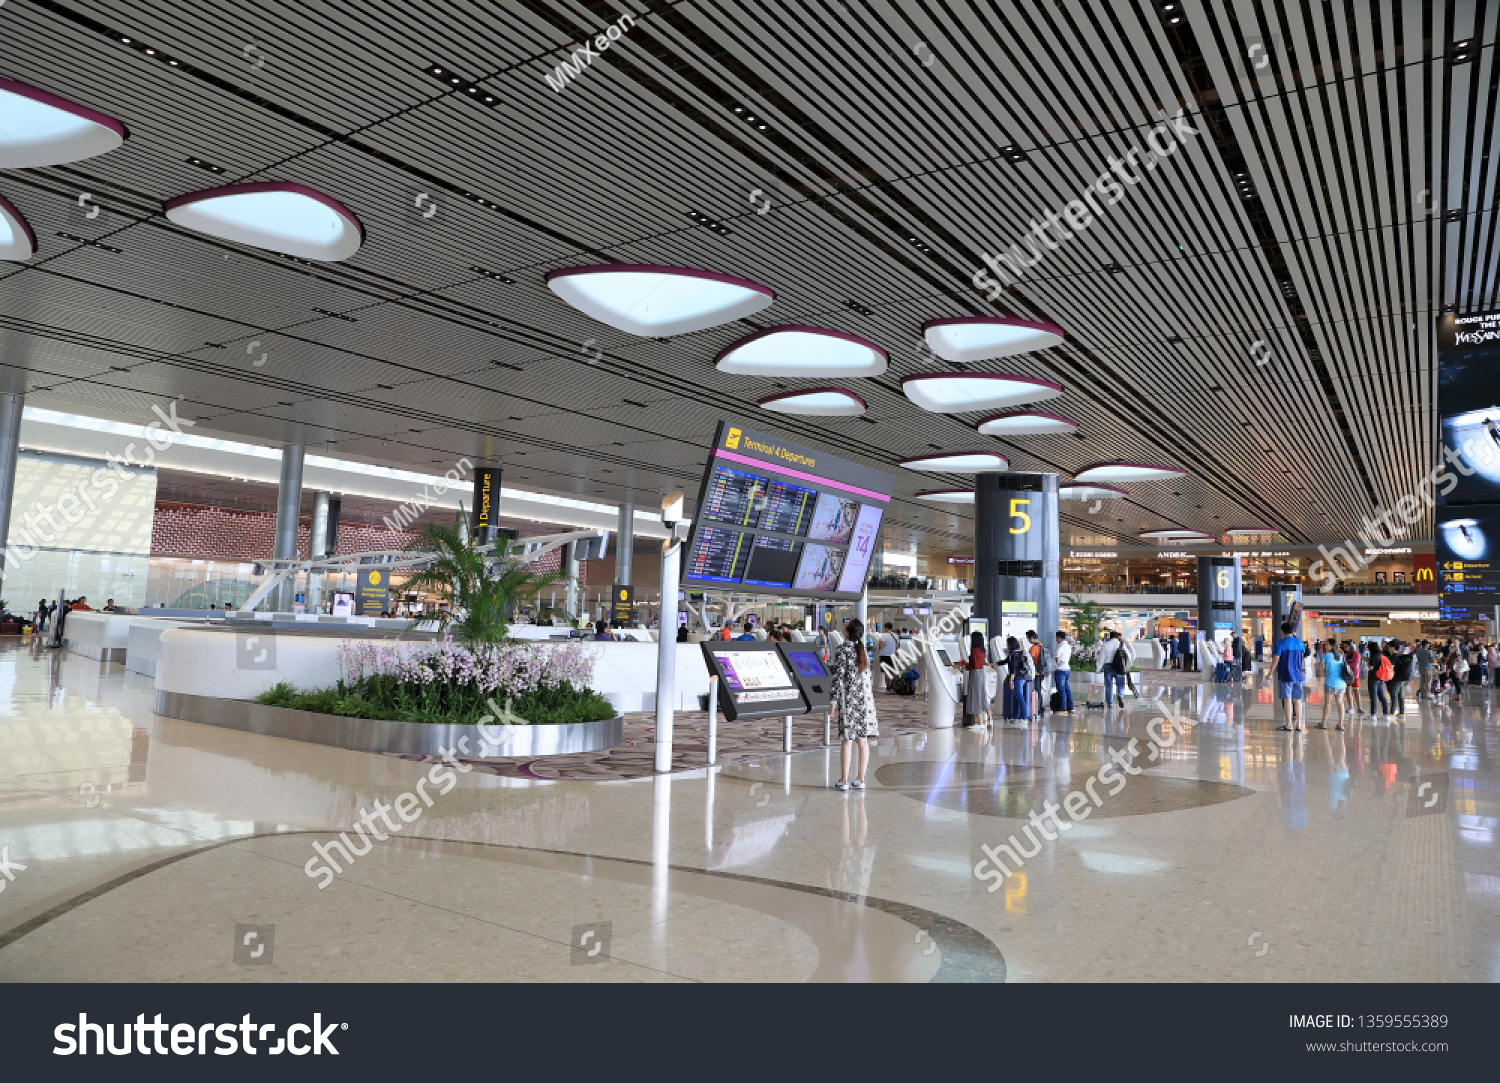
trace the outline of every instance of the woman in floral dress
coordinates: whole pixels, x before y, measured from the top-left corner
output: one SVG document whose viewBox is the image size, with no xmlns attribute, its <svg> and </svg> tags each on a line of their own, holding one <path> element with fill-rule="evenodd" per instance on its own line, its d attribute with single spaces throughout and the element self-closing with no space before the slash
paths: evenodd
<svg viewBox="0 0 1500 1083">
<path fill-rule="evenodd" d="M 841 742 L 841 776 L 834 787 L 841 791 L 864 788 L 869 756 L 868 737 L 878 737 L 878 725 L 873 701 L 872 682 L 873 673 L 865 643 L 865 626 L 857 619 L 849 622 L 845 630 L 845 641 L 836 649 L 832 665 L 833 681 L 830 710 L 836 715 Z M 853 747 L 857 741 L 859 751 L 858 776 L 853 781 L 849 778 Z"/>
</svg>

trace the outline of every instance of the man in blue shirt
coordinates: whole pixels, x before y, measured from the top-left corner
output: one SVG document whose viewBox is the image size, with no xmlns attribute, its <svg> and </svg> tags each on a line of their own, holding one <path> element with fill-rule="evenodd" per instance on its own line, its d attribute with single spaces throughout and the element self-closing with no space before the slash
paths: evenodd
<svg viewBox="0 0 1500 1083">
<path fill-rule="evenodd" d="M 1293 633 L 1294 627 L 1291 621 L 1281 624 L 1282 638 L 1275 643 L 1275 652 L 1277 672 L 1277 697 L 1283 703 L 1286 721 L 1278 730 L 1290 732 L 1303 732 L 1304 668 L 1305 644 Z"/>
</svg>

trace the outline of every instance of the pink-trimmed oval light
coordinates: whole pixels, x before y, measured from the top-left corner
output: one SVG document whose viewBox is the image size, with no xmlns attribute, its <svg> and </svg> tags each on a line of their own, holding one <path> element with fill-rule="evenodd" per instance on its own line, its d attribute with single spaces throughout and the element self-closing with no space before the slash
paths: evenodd
<svg viewBox="0 0 1500 1083">
<path fill-rule="evenodd" d="M 1187 543 L 1211 541 L 1215 540 L 1213 535 L 1201 531 L 1182 528 L 1161 529 L 1142 532 L 1139 536 L 1144 539 L 1159 542 L 1172 542 Z"/>
<path fill-rule="evenodd" d="M 1226 536 L 1241 536 L 1274 535 L 1282 533 L 1280 528 L 1257 526 L 1239 526 L 1230 528 L 1224 532 Z"/>
<path fill-rule="evenodd" d="M 23 261 L 28 259 L 35 253 L 37 244 L 36 237 L 29 224 L 17 208 L 2 196 L 0 196 L 0 260 L 9 261 Z"/>
<path fill-rule="evenodd" d="M 1064 331 L 1049 323 L 997 317 L 960 317 L 927 321 L 922 328 L 926 342 L 939 357 L 954 363 L 972 363 L 1044 349 L 1060 344 L 1064 338 Z"/>
<path fill-rule="evenodd" d="M 1004 409 L 1013 406 L 1055 398 L 1062 394 L 1061 385 L 1038 378 L 1004 374 L 937 372 L 902 377 L 902 388 L 908 399 L 924 409 L 938 413 L 961 413 Z"/>
<path fill-rule="evenodd" d="M 1058 496 L 1060 500 L 1079 500 L 1090 501 L 1102 499 L 1114 499 L 1128 496 L 1127 491 L 1113 486 L 1104 485 L 1070 484 L 1059 487 Z"/>
<path fill-rule="evenodd" d="M 1124 483 L 1167 479 L 1183 476 L 1188 472 L 1181 468 L 1122 462 L 1106 462 L 1092 465 L 1075 473 L 1075 483 Z"/>
<path fill-rule="evenodd" d="M 304 259 L 324 261 L 340 261 L 355 255 L 364 240 L 364 229 L 356 216 L 339 202 L 318 191 L 294 182 L 261 182 L 220 187 L 182 195 L 165 202 L 166 218 L 180 226 L 220 238 Z"/>
<path fill-rule="evenodd" d="M 1003 455 L 990 451 L 973 451 L 969 452 L 946 452 L 904 459 L 900 461 L 900 465 L 910 470 L 945 473 L 975 473 L 983 471 L 1005 471 L 1009 469 L 1009 460 Z"/>
<path fill-rule="evenodd" d="M 716 367 L 725 373 L 777 377 L 828 378 L 875 377 L 887 371 L 887 352 L 877 345 L 852 334 L 803 325 L 784 325 L 761 330 L 735 343 L 723 351 L 716 360 Z"/>
<path fill-rule="evenodd" d="M 713 272 L 659 265 L 601 264 L 553 270 L 546 275 L 547 286 L 566 303 L 597 320 L 627 333 L 644 337 L 665 337 L 698 331 L 745 317 L 768 307 L 776 298 L 771 289 L 751 281 Z"/>
<path fill-rule="evenodd" d="M 861 416 L 868 407 L 862 398 L 844 389 L 832 387 L 823 387 L 782 393 L 759 400 L 758 405 L 763 409 L 774 412 L 806 416 Z"/>
<path fill-rule="evenodd" d="M 1037 411 L 1022 411 L 999 414 L 985 419 L 976 427 L 981 434 L 998 437 L 1029 435 L 1064 435 L 1076 433 L 1078 429 L 1077 423 L 1065 417 Z"/>
<path fill-rule="evenodd" d="M 90 108 L 35 87 L 9 79 L 0 78 L 0 168 L 33 168 L 67 163 L 93 157 L 117 149 L 128 137 L 128 130 L 122 122 Z"/>
<path fill-rule="evenodd" d="M 973 504 L 975 500 L 974 490 L 969 489 L 965 490 L 931 490 L 915 493 L 915 498 L 922 501 L 936 503 L 965 504 Z"/>
</svg>

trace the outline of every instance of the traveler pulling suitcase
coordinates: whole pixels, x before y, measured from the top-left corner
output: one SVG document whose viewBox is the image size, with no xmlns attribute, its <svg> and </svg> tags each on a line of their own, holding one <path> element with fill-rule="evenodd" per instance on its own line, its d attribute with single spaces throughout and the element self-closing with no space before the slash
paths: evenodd
<svg viewBox="0 0 1500 1083">
<path fill-rule="evenodd" d="M 1231 681 L 1231 667 L 1229 663 L 1221 661 L 1215 666 L 1214 675 L 1214 681 L 1217 683 L 1227 683 Z"/>
</svg>

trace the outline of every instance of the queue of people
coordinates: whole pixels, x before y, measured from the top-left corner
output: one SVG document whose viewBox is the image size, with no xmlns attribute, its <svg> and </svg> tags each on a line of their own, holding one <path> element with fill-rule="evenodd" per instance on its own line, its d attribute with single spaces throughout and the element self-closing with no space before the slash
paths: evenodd
<svg viewBox="0 0 1500 1083">
<path fill-rule="evenodd" d="M 1372 640 L 1361 643 L 1320 640 L 1307 647 L 1288 632 L 1278 643 L 1278 698 L 1287 704 L 1287 720 L 1280 730 L 1301 731 L 1300 705 L 1294 707 L 1300 688 L 1282 688 L 1284 671 L 1302 672 L 1302 658 L 1313 658 L 1324 692 L 1320 720 L 1314 728 L 1325 730 L 1331 713 L 1335 730 L 1343 730 L 1346 719 L 1390 720 L 1406 715 L 1409 696 L 1441 703 L 1468 687 L 1495 687 L 1500 677 L 1500 647 L 1471 640 L 1432 641 Z"/>
</svg>

